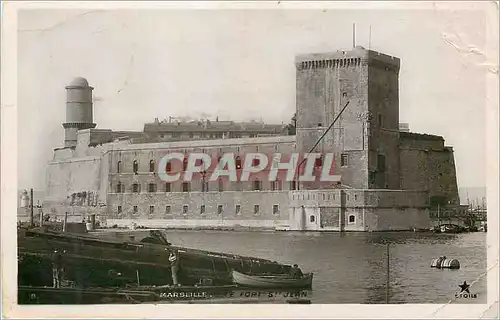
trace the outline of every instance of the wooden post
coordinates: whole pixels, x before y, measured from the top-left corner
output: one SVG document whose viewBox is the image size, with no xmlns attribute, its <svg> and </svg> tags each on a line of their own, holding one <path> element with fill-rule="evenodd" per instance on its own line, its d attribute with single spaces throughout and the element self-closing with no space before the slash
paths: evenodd
<svg viewBox="0 0 500 320">
<path fill-rule="evenodd" d="M 65 212 L 65 215 L 63 223 L 63 232 L 66 232 L 67 228 L 67 220 L 68 214 L 69 213 Z"/>
<path fill-rule="evenodd" d="M 34 216 L 33 199 L 33 195 L 34 193 L 32 187 L 30 190 L 30 227 L 33 228 L 34 226 Z"/>
<path fill-rule="evenodd" d="M 140 284 L 139 270 L 136 270 L 137 285 L 139 288 Z"/>
<path fill-rule="evenodd" d="M 438 221 L 438 225 L 439 227 L 441 223 L 440 222 L 440 206 L 438 202 L 437 207 L 437 215 Z"/>
<path fill-rule="evenodd" d="M 388 242 L 386 249 L 387 266 L 386 267 L 387 274 L 386 285 L 386 302 L 388 305 L 389 301 L 389 296 L 390 278 L 390 253 L 389 248 L 390 250 L 390 245 Z"/>
<path fill-rule="evenodd" d="M 39 209 L 38 208 L 40 215 L 40 222 L 39 220 L 40 229 L 43 225 L 43 217 L 44 219 L 43 215 L 43 211 Z"/>
</svg>

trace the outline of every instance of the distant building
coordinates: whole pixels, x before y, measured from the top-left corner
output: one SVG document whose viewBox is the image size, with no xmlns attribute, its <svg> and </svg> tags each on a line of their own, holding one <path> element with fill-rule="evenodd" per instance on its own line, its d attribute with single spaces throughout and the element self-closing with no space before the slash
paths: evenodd
<svg viewBox="0 0 500 320">
<path fill-rule="evenodd" d="M 94 211 L 106 218 L 109 224 L 127 225 L 133 223 L 153 227 L 200 227 L 233 226 L 279 228 L 294 230 L 364 231 L 401 230 L 431 227 L 430 208 L 434 205 L 453 207 L 459 205 L 453 150 L 445 145 L 442 136 L 412 133 L 399 125 L 399 59 L 360 47 L 349 51 L 303 55 L 296 57 L 296 101 L 297 123 L 295 136 L 286 136 L 285 126 L 223 121 L 176 122 L 171 120 L 146 124 L 143 132 L 126 132 L 96 129 L 93 122 L 91 88 L 80 77 L 67 87 L 68 93 L 65 148 L 54 149 L 54 159 L 48 164 L 46 196 L 43 207 L 49 214 L 62 215 L 68 211 L 75 220 Z M 339 120 L 316 147 L 315 152 L 333 152 L 338 161 L 341 184 L 300 186 L 282 181 L 208 182 L 201 181 L 165 183 L 156 178 L 156 163 L 167 152 L 245 153 L 250 152 L 308 153 L 348 102 L 349 103 Z"/>
<path fill-rule="evenodd" d="M 410 132 L 409 125 L 408 123 L 399 123 L 399 131 L 402 132 Z"/>
<path fill-rule="evenodd" d="M 255 122 L 250 122 L 218 121 L 203 120 L 184 122 L 172 120 L 159 122 L 157 118 L 154 123 L 148 123 L 144 125 L 144 132 L 150 141 L 160 142 L 167 141 L 182 141 L 206 139 L 221 139 L 244 138 L 251 138 L 263 136 L 273 136 L 284 135 L 286 129 L 285 125 L 272 125 Z"/>
</svg>

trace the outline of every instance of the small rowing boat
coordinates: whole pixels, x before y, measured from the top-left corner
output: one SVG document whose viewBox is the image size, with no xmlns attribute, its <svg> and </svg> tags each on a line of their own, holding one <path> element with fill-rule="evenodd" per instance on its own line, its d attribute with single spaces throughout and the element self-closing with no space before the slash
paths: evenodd
<svg viewBox="0 0 500 320">
<path fill-rule="evenodd" d="M 233 283 L 246 287 L 263 288 L 311 288 L 312 284 L 313 274 L 311 273 L 306 274 L 301 278 L 296 279 L 288 277 L 288 275 L 273 275 L 269 276 L 259 275 L 248 275 L 232 270 Z"/>
</svg>

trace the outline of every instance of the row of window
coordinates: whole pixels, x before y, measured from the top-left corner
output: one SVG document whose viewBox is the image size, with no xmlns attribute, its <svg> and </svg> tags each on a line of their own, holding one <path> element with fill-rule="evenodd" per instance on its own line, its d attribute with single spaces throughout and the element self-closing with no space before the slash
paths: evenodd
<svg viewBox="0 0 500 320">
<path fill-rule="evenodd" d="M 277 191 L 282 190 L 282 181 L 278 180 L 274 181 L 271 181 L 271 191 Z M 252 191 L 262 191 L 262 183 L 259 179 L 252 182 Z M 118 182 L 115 189 L 116 193 L 125 193 L 125 186 L 122 182 Z M 155 183 L 149 183 L 147 191 L 151 193 L 158 192 L 158 185 Z M 182 192 L 191 192 L 191 184 L 188 182 L 182 182 Z M 132 193 L 141 193 L 141 184 L 135 182 L 132 186 Z M 209 192 L 209 182 L 202 182 L 201 187 L 201 192 Z M 171 192 L 172 188 L 171 183 L 165 183 L 163 192 Z M 223 181 L 218 179 L 218 192 L 223 192 L 224 188 Z M 295 190 L 296 186 L 295 181 L 290 181 L 290 190 Z"/>
<path fill-rule="evenodd" d="M 279 205 L 274 203 L 272 211 L 274 215 L 279 215 Z M 253 212 L 256 215 L 260 214 L 260 205 L 254 205 Z M 182 214 L 187 215 L 189 211 L 189 205 L 183 205 Z M 222 214 L 224 210 L 224 205 L 217 205 L 217 214 Z M 235 214 L 237 215 L 241 214 L 241 205 L 237 204 L 235 207 Z M 165 208 L 165 214 L 172 214 L 172 208 L 169 204 Z M 206 206 L 201 204 L 199 214 L 206 214 Z M 151 205 L 149 208 L 149 214 L 155 214 L 155 206 Z M 120 214 L 124 211 L 122 206 L 117 206 L 117 213 Z M 133 213 L 138 215 L 138 206 L 133 206 Z"/>
<path fill-rule="evenodd" d="M 316 200 L 315 194 L 310 194 L 308 193 L 306 198 L 306 194 L 302 193 L 302 195 L 298 194 L 296 195 L 292 195 L 292 200 Z M 335 194 L 333 193 L 329 193 L 327 194 L 323 193 L 322 196 L 322 200 L 335 200 L 336 198 Z M 358 200 L 358 195 L 354 195 L 354 200 Z M 346 195 L 346 199 L 349 200 L 350 200 L 350 195 Z M 319 194 L 318 196 L 318 200 L 320 200 L 319 198 Z"/>
<path fill-rule="evenodd" d="M 199 138 L 197 137 L 203 138 L 218 139 L 222 139 L 224 135 L 223 133 L 208 134 L 204 133 L 200 133 L 196 134 L 192 132 L 188 133 L 189 138 Z M 245 135 L 233 133 L 229 133 L 228 138 L 243 138 L 248 137 L 252 138 L 254 137 L 258 137 L 259 133 L 253 134 L 245 134 Z M 173 138 L 180 138 L 184 136 L 179 132 L 171 132 L 173 133 L 165 134 L 166 133 L 160 134 L 160 138 L 170 137 Z M 263 132 L 260 134 L 269 134 L 269 132 L 265 131 L 267 132 Z"/>
<path fill-rule="evenodd" d="M 349 215 L 348 219 L 348 223 L 355 223 L 355 216 L 353 215 Z M 314 223 L 316 221 L 316 217 L 313 215 L 311 215 L 309 219 L 310 223 Z"/>
<path fill-rule="evenodd" d="M 348 166 L 349 160 L 348 154 L 341 154 L 341 167 L 345 167 Z M 156 173 L 156 164 L 155 160 L 150 160 L 149 165 L 149 173 Z M 236 169 L 242 169 L 242 164 L 241 160 L 239 156 L 235 157 L 235 165 Z M 133 160 L 133 173 L 138 174 L 139 165 L 137 160 Z M 321 167 L 323 159 L 320 157 L 315 160 L 315 167 Z M 118 160 L 117 165 L 117 173 L 121 173 L 122 166 L 122 162 Z M 183 171 L 186 171 L 188 162 L 187 156 L 183 161 Z M 260 160 L 256 158 L 252 160 L 252 166 L 257 166 L 260 164 Z M 166 172 L 172 172 L 171 162 L 166 163 Z M 221 157 L 217 160 L 220 162 Z"/>
</svg>

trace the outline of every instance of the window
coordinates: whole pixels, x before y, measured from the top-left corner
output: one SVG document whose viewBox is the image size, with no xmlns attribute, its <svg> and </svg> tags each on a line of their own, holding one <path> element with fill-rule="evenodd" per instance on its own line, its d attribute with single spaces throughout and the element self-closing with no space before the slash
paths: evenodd
<svg viewBox="0 0 500 320">
<path fill-rule="evenodd" d="M 172 167 L 171 169 L 171 163 L 169 162 L 167 162 L 166 167 L 166 172 L 171 172 Z"/>
<path fill-rule="evenodd" d="M 276 186 L 276 190 L 282 190 L 282 182 L 280 180 L 276 180 L 275 182 Z"/>
<path fill-rule="evenodd" d="M 155 162 L 154 160 L 150 160 L 149 167 L 149 171 L 151 172 L 155 172 Z"/>
<path fill-rule="evenodd" d="M 341 154 L 341 166 L 343 167 L 348 166 L 349 159 L 348 154 Z"/>
<path fill-rule="evenodd" d="M 157 185 L 154 183 L 149 183 L 148 186 L 148 192 L 152 193 L 157 191 Z"/>
<path fill-rule="evenodd" d="M 377 171 L 381 172 L 385 172 L 385 168 L 386 166 L 385 161 L 385 157 L 386 156 L 378 154 L 380 155 L 377 155 Z"/>
<path fill-rule="evenodd" d="M 321 167 L 323 163 L 323 158 L 321 155 L 320 157 L 315 159 L 315 167 Z"/>
<path fill-rule="evenodd" d="M 237 156 L 235 161 L 236 165 L 236 169 L 241 169 L 241 160 L 239 156 Z"/>
<path fill-rule="evenodd" d="M 171 192 L 171 184 L 169 183 L 165 183 L 165 192 Z"/>
<path fill-rule="evenodd" d="M 252 166 L 255 167 L 259 165 L 260 163 L 260 159 L 256 158 L 255 157 L 252 161 Z"/>
<path fill-rule="evenodd" d="M 355 223 L 355 216 L 353 215 L 349 215 L 348 220 L 349 223 Z"/>
<path fill-rule="evenodd" d="M 134 183 L 133 186 L 133 192 L 136 193 L 140 193 L 140 185 L 136 183 Z"/>
<path fill-rule="evenodd" d="M 370 171 L 369 174 L 369 182 L 370 184 L 374 184 L 376 180 L 376 172 L 372 171 Z"/>
<path fill-rule="evenodd" d="M 121 205 L 117 207 L 117 211 L 119 215 L 120 214 L 122 213 L 122 206 Z"/>
<path fill-rule="evenodd" d="M 290 190 L 296 190 L 296 182 L 297 181 L 294 180 L 290 181 Z"/>
<path fill-rule="evenodd" d="M 254 205 L 254 215 L 258 215 L 260 211 L 260 205 Z"/>
<path fill-rule="evenodd" d="M 209 191 L 208 188 L 209 185 L 208 182 L 204 181 L 202 181 L 202 192 L 207 192 Z"/>
<path fill-rule="evenodd" d="M 193 138 L 193 134 L 191 131 L 189 134 L 189 138 Z"/>
<path fill-rule="evenodd" d="M 343 97 L 347 97 L 347 93 L 345 92 L 343 92 L 342 95 Z"/>
<path fill-rule="evenodd" d="M 120 173 L 121 171 L 121 161 L 118 161 L 117 164 L 117 173 Z"/>
<path fill-rule="evenodd" d="M 133 171 L 136 175 L 138 172 L 138 164 L 137 160 L 134 160 L 133 165 Z"/>
<path fill-rule="evenodd" d="M 224 185 L 222 179 L 219 179 L 218 182 L 218 190 L 219 192 L 223 192 L 224 188 Z"/>
<path fill-rule="evenodd" d="M 187 170 L 187 166 L 188 162 L 187 156 L 186 156 L 183 161 L 183 171 L 186 171 Z"/>
<path fill-rule="evenodd" d="M 241 204 L 240 206 L 239 204 L 235 206 L 235 212 L 237 215 L 241 214 Z"/>
<path fill-rule="evenodd" d="M 358 196 L 356 195 L 354 195 L 354 200 L 357 200 L 358 198 Z"/>
<path fill-rule="evenodd" d="M 187 215 L 188 213 L 188 205 L 184 205 L 183 208 L 183 215 Z"/>
<path fill-rule="evenodd" d="M 223 205 L 218 205 L 217 210 L 217 212 L 219 215 L 223 213 Z"/>
<path fill-rule="evenodd" d="M 188 182 L 184 182 L 182 185 L 182 188 L 183 192 L 188 192 L 190 191 L 189 184 Z"/>
<path fill-rule="evenodd" d="M 279 214 L 279 206 L 278 204 L 274 204 L 273 207 L 273 214 L 275 215 Z"/>
<path fill-rule="evenodd" d="M 138 206 L 133 206 L 133 213 L 136 214 L 138 213 Z"/>
<path fill-rule="evenodd" d="M 149 206 L 149 213 L 150 215 L 154 213 L 154 206 L 150 205 L 152 206 Z"/>
<path fill-rule="evenodd" d="M 257 180 L 253 181 L 253 190 L 256 191 L 260 191 L 261 189 L 261 181 Z"/>
<path fill-rule="evenodd" d="M 200 208 L 200 214 L 204 214 L 206 209 L 205 205 L 201 205 Z"/>
<path fill-rule="evenodd" d="M 171 206 L 169 205 L 168 204 L 165 208 L 165 214 L 171 214 Z"/>
<path fill-rule="evenodd" d="M 310 222 L 313 223 L 315 222 L 315 217 L 316 216 L 312 215 L 310 217 Z"/>
<path fill-rule="evenodd" d="M 118 182 L 116 186 L 116 193 L 122 193 L 123 191 L 123 186 L 121 182 Z"/>
<path fill-rule="evenodd" d="M 318 127 L 322 127 L 322 123 L 318 123 Z"/>
</svg>

